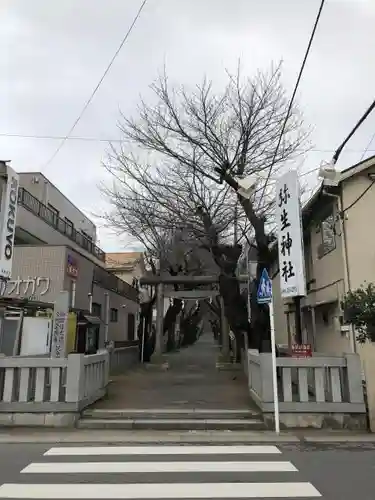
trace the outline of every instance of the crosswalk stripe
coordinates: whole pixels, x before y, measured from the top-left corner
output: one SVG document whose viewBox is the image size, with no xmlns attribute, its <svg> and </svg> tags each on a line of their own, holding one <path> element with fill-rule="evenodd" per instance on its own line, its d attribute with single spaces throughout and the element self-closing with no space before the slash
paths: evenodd
<svg viewBox="0 0 375 500">
<path fill-rule="evenodd" d="M 275 446 L 264 445 L 264 446 L 251 445 L 227 446 L 185 446 L 181 445 L 169 446 L 160 445 L 158 446 L 133 446 L 71 447 L 53 447 L 44 453 L 45 456 L 65 456 L 120 455 L 208 455 L 253 454 L 281 454 L 281 451 Z"/>
<path fill-rule="evenodd" d="M 322 496 L 310 482 L 268 483 L 189 483 L 145 484 L 141 483 L 133 484 L 13 484 L 7 483 L 0 486 L 0 498 L 35 499 L 66 499 L 71 498 L 78 499 L 210 499 L 281 498 L 316 498 Z"/>
<path fill-rule="evenodd" d="M 175 472 L 179 473 L 184 472 L 285 472 L 297 472 L 297 470 L 291 462 L 285 461 L 259 461 L 255 462 L 245 461 L 240 462 L 236 461 L 204 462 L 180 462 L 173 462 L 77 462 L 31 463 L 20 472 L 25 473 L 40 474 L 83 473 L 156 473 Z"/>
</svg>

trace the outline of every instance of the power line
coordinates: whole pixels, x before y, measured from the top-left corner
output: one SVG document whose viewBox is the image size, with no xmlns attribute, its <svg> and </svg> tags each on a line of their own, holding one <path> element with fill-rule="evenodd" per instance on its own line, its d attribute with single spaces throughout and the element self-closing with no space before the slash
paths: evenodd
<svg viewBox="0 0 375 500">
<path fill-rule="evenodd" d="M 276 146 L 271 164 L 268 173 L 262 192 L 258 206 L 260 206 L 266 190 L 267 184 L 269 180 L 270 176 L 276 160 L 277 155 L 283 136 L 289 116 L 291 111 L 295 96 L 297 92 L 299 85 L 306 63 L 312 44 L 315 34 L 321 15 L 325 1 L 326 0 L 321 0 L 321 3 L 319 9 L 305 54 L 292 95 L 283 124 L 279 138 Z"/>
<path fill-rule="evenodd" d="M 67 141 L 95 142 L 114 143 L 121 143 L 125 141 L 121 139 L 99 137 L 74 136 L 48 135 L 24 134 L 12 133 L 0 133 L 0 137 L 9 138 L 31 139 L 40 140 L 61 140 L 65 139 Z M 296 152 L 304 152 L 308 153 L 312 152 L 325 153 L 335 153 L 336 149 L 314 148 L 310 148 L 306 150 L 298 149 L 297 148 Z M 363 157 L 367 152 L 375 152 L 375 149 L 368 149 L 372 142 L 375 137 L 374 135 L 368 146 L 365 150 L 361 149 L 347 149 L 342 153 L 363 153 Z"/>
<path fill-rule="evenodd" d="M 366 120 L 369 115 L 375 108 L 375 100 L 373 102 L 363 115 L 340 146 L 336 150 L 332 160 L 332 164 L 336 164 L 338 159 L 342 152 L 345 146 L 355 133 L 363 122 Z M 375 137 L 375 133 L 371 138 L 360 159 L 361 162 L 365 155 L 369 150 L 371 144 Z"/>
<path fill-rule="evenodd" d="M 76 119 L 73 124 L 66 136 L 63 137 L 61 142 L 53 154 L 44 166 L 42 170 L 48 167 L 57 155 L 64 145 L 67 140 L 78 124 L 100 87 L 112 66 L 115 60 L 119 54 L 122 48 L 126 42 L 134 27 L 147 1 L 148 0 L 143 0 L 143 1 L 134 19 L 116 51 L 113 56 L 105 70 L 102 76 Z"/>
<path fill-rule="evenodd" d="M 369 142 L 363 152 L 360 159 L 360 163 L 363 160 L 366 153 L 369 152 L 374 151 L 370 149 L 369 150 L 370 146 L 375 138 L 375 133 L 374 133 L 371 138 Z"/>
<path fill-rule="evenodd" d="M 40 135 L 28 134 L 6 133 L 0 133 L 0 137 L 18 138 L 25 139 L 48 140 L 82 141 L 85 142 L 124 142 L 120 139 L 107 138 L 93 137 L 71 136 L 51 135 Z"/>
</svg>

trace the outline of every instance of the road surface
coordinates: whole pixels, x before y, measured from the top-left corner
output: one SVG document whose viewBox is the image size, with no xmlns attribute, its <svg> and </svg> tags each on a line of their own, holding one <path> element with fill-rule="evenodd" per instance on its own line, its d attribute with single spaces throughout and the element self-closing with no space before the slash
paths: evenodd
<svg viewBox="0 0 375 500">
<path fill-rule="evenodd" d="M 375 496 L 375 448 L 374 444 L 349 446 L 341 445 L 276 444 L 250 445 L 157 445 L 71 444 L 0 444 L 0 498 L 35 499 L 189 499 L 207 498 L 222 499 L 242 499 L 321 498 L 328 500 L 373 500 Z"/>
</svg>

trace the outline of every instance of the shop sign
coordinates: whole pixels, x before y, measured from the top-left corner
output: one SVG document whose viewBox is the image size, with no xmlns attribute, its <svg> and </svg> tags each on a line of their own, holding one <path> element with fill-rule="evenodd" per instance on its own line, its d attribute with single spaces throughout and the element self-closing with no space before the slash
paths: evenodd
<svg viewBox="0 0 375 500">
<path fill-rule="evenodd" d="M 310 344 L 292 344 L 292 357 L 303 358 L 313 357 L 312 356 L 312 345 Z"/>
<path fill-rule="evenodd" d="M 71 255 L 68 255 L 67 260 L 67 270 L 66 268 L 67 275 L 73 278 L 77 278 L 78 276 L 78 262 L 76 258 Z"/>
</svg>

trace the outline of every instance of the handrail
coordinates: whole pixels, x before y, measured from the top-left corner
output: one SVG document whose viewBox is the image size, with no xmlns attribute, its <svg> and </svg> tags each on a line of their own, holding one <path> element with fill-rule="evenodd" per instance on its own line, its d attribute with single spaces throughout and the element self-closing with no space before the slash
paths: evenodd
<svg viewBox="0 0 375 500">
<path fill-rule="evenodd" d="M 59 217 L 49 208 L 24 188 L 20 188 L 18 192 L 18 203 L 22 206 L 42 219 L 48 224 L 74 242 L 79 246 L 93 255 L 103 262 L 105 262 L 105 252 L 91 241 L 81 232 L 70 226 L 66 221 Z"/>
</svg>

